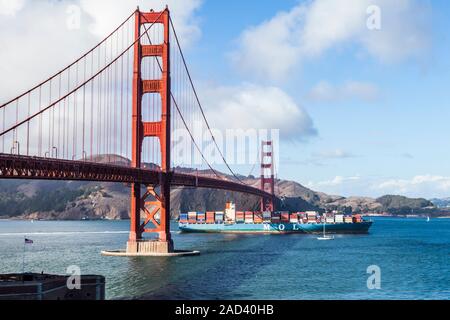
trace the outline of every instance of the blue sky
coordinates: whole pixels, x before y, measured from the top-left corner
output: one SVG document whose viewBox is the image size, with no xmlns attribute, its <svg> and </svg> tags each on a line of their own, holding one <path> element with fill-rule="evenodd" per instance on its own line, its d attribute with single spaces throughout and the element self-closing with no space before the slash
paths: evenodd
<svg viewBox="0 0 450 320">
<path fill-rule="evenodd" d="M 280 87 L 308 112 L 318 133 L 302 142 L 282 140 L 279 177 L 298 181 L 313 188 L 335 194 L 378 196 L 387 193 L 395 193 L 429 197 L 450 195 L 447 181 L 450 174 L 450 167 L 447 160 L 450 156 L 450 149 L 446 147 L 446 136 L 449 132 L 448 122 L 450 94 L 448 87 L 450 76 L 448 29 L 449 4 L 445 1 L 422 1 L 425 10 L 420 9 L 424 20 L 420 27 L 425 33 L 426 48 L 419 53 L 413 51 L 397 61 L 382 61 L 369 54 L 354 41 L 345 41 L 311 58 L 300 66 L 295 64 L 284 81 L 271 81 L 266 78 L 256 79 L 251 75 L 239 74 L 229 60 L 228 53 L 235 50 L 242 31 L 260 25 L 282 11 L 289 12 L 293 7 L 301 5 L 302 1 L 245 1 L 230 1 L 225 4 L 215 1 L 205 1 L 198 11 L 202 33 L 201 38 L 189 52 L 189 60 L 197 79 L 216 81 L 230 86 L 243 81 Z M 337 87 L 345 87 L 345 83 L 354 81 L 369 84 L 376 88 L 375 97 L 364 99 L 349 97 L 322 100 L 312 99 L 309 92 L 319 83 L 324 82 Z M 417 16 L 399 15 L 407 26 Z M 339 95 L 339 88 L 334 93 Z"/>
<path fill-rule="evenodd" d="M 241 108 L 249 114 L 261 103 L 263 112 L 255 113 L 253 118 L 242 118 L 240 123 L 281 129 L 279 177 L 297 181 L 315 190 L 347 196 L 355 195 L 378 196 L 385 194 L 400 194 L 427 198 L 450 196 L 450 150 L 447 146 L 450 92 L 448 88 L 450 77 L 449 2 L 441 0 L 347 0 L 347 8 L 339 0 L 229 1 L 201 0 L 168 0 L 175 23 L 181 34 L 188 62 L 213 126 L 223 127 L 221 114 L 232 104 L 240 103 L 243 95 L 255 98 L 254 102 Z M 138 4 L 143 8 L 162 7 L 166 1 L 152 0 L 76 0 L 54 1 L 9 0 L 0 4 L 0 44 L 8 44 L 8 50 L 0 50 L 0 60 L 20 62 L 0 66 L 0 70 L 10 75 L 12 71 L 18 76 L 0 84 L 0 91 L 33 84 L 47 76 L 49 70 L 57 70 L 94 44 Z M 66 7 L 71 4 L 80 6 L 84 16 L 95 25 L 82 25 L 80 30 L 71 32 L 45 24 L 50 19 L 65 21 Z M 365 24 L 369 14 L 365 11 L 371 4 L 380 8 L 381 30 L 369 30 Z M 62 41 L 65 55 L 51 56 L 50 46 L 46 39 L 36 42 L 37 34 L 52 34 L 48 41 Z M 30 39 L 40 54 L 28 61 L 24 44 Z M 18 24 L 21 19 L 37 12 L 34 24 Z M 26 73 L 31 65 L 37 71 L 32 74 Z M 237 170 L 248 175 L 247 166 Z M 281 114 L 279 119 L 271 120 L 276 113 Z M 14 52 L 15 60 L 7 53 Z"/>
</svg>

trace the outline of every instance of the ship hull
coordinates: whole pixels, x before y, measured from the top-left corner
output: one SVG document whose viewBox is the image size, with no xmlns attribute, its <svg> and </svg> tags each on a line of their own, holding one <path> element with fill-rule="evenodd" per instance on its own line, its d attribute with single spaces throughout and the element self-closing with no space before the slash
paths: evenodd
<svg viewBox="0 0 450 320">
<path fill-rule="evenodd" d="M 323 232 L 323 224 L 306 224 L 284 223 L 280 223 L 246 224 L 242 223 L 232 224 L 183 224 L 179 223 L 179 228 L 181 232 L 196 233 L 256 233 L 279 234 L 292 233 L 315 234 L 319 234 Z M 325 225 L 326 233 L 335 234 L 367 234 L 372 224 L 371 220 L 358 223 L 339 223 L 327 224 Z"/>
</svg>

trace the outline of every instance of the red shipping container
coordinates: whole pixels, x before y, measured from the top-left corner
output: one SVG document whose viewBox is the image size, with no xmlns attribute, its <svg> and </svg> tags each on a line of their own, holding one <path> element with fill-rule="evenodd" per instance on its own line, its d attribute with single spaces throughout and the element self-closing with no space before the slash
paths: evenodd
<svg viewBox="0 0 450 320">
<path fill-rule="evenodd" d="M 207 212 L 206 215 L 206 222 L 209 223 L 214 223 L 215 219 L 215 212 Z"/>
</svg>

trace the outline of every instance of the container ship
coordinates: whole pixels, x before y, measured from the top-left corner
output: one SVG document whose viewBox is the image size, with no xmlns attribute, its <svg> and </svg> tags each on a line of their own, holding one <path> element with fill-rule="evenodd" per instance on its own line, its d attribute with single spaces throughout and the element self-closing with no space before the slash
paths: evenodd
<svg viewBox="0 0 450 320">
<path fill-rule="evenodd" d="M 299 212 L 292 213 L 286 212 L 266 212 L 236 211 L 234 203 L 228 202 L 224 211 L 196 212 L 181 213 L 179 217 L 179 228 L 181 232 L 202 233 L 270 233 L 277 234 L 292 233 L 321 234 L 325 228 L 327 233 L 336 234 L 364 234 L 368 232 L 373 222 L 363 220 L 362 215 L 345 215 L 335 211 L 327 213 L 321 214 L 315 211 Z"/>
</svg>

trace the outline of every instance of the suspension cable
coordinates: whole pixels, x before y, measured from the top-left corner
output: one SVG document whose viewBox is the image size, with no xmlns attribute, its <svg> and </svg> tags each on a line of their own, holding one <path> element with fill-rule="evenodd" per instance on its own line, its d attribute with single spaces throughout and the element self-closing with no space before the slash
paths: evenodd
<svg viewBox="0 0 450 320">
<path fill-rule="evenodd" d="M 170 23 L 172 27 L 180 54 L 191 85 L 194 94 L 200 109 L 203 118 L 211 135 L 213 141 L 224 163 L 233 176 L 242 184 L 246 185 L 233 171 L 229 165 L 226 161 L 224 156 L 219 147 L 210 127 L 209 123 L 206 118 L 205 114 L 199 100 L 199 98 L 195 88 L 189 71 L 180 45 L 178 39 L 173 23 L 171 18 L 169 16 Z M 179 109 L 174 96 L 171 91 L 171 96 L 183 121 L 183 123 L 191 137 L 191 139 L 208 166 L 217 176 L 216 172 L 205 158 L 194 139 Z M 163 71 L 160 62 L 156 59 L 161 72 Z M 151 40 L 147 33 L 148 39 L 151 45 Z M 144 15 L 144 19 L 148 22 L 147 18 Z"/>
<path fill-rule="evenodd" d="M 1 105 L 0 104 L 0 109 L 3 108 L 16 100 L 21 98 L 31 92 L 43 85 L 49 81 L 55 78 L 61 74 L 65 71 L 69 69 L 74 65 L 87 56 L 100 46 L 105 42 L 117 31 L 129 21 L 132 16 L 136 13 L 136 9 L 132 14 L 113 31 L 105 38 L 90 50 L 88 51 L 79 58 L 69 65 L 52 76 L 46 80 L 43 81 L 29 90 Z"/>
<path fill-rule="evenodd" d="M 171 97 L 174 103 L 178 113 L 179 114 L 184 125 L 189 134 L 190 137 L 194 145 L 200 154 L 202 158 L 208 166 L 213 173 L 219 178 L 221 178 L 219 174 L 217 172 L 207 160 L 194 138 L 192 133 L 191 132 L 183 115 L 182 114 L 178 104 L 172 92 L 170 92 Z M 157 63 L 159 68 L 162 73 L 163 71 L 162 67 L 158 59 L 156 58 Z M 145 33 L 150 44 L 152 44 L 151 38 L 150 37 L 146 31 Z M 147 22 L 148 22 L 147 17 L 143 16 L 146 21 Z"/>
<path fill-rule="evenodd" d="M 117 61 L 129 50 L 139 41 L 140 41 L 144 34 L 142 34 L 127 48 L 123 52 L 110 62 L 104 67 L 95 74 L 62 97 L 61 97 L 56 101 L 52 103 L 46 107 L 40 110 L 32 116 L 27 118 L 4 131 L 0 133 L 0 137 L 8 133 L 37 116 L 41 114 L 57 104 L 77 91 L 94 79 L 100 74 L 102 73 Z M 162 15 L 163 12 L 161 12 L 154 22 L 147 28 L 144 27 L 146 34 L 151 27 L 156 23 Z"/>
<path fill-rule="evenodd" d="M 174 27 L 172 19 L 169 17 L 170 22 L 176 41 L 186 72 L 190 83 L 193 90 L 194 95 L 197 102 L 203 118 L 210 134 L 215 145 L 224 163 L 233 176 L 237 179 L 240 183 L 245 184 L 234 172 L 229 165 L 224 157 L 223 153 L 219 147 L 211 128 L 207 119 L 199 98 L 191 76 L 180 44 L 178 38 L 176 31 Z"/>
</svg>

